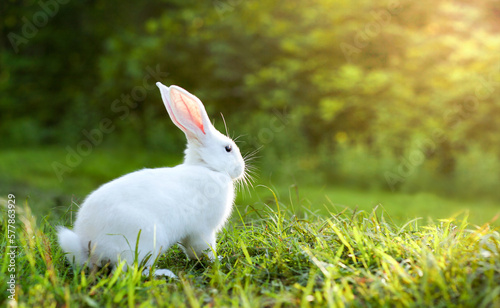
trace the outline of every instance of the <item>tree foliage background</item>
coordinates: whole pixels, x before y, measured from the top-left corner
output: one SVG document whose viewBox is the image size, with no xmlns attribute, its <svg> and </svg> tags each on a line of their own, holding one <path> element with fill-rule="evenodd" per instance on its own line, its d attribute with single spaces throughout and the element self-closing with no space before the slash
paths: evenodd
<svg viewBox="0 0 500 308">
<path fill-rule="evenodd" d="M 110 119 L 113 131 L 104 135 L 101 146 L 163 150 L 180 154 L 183 137 L 169 121 L 154 82 L 180 85 L 199 97 L 220 128 L 219 111 L 225 114 L 231 132 L 241 134 L 241 147 L 247 151 L 261 147 L 259 163 L 262 174 L 274 174 L 281 178 L 305 177 L 314 183 L 333 183 L 370 188 L 414 191 L 422 189 L 461 196 L 485 195 L 500 198 L 500 94 L 500 2 L 495 0 L 419 1 L 397 0 L 383 1 L 273 0 L 253 1 L 231 0 L 197 1 L 185 0 L 145 1 L 90 0 L 51 0 L 31 1 L 6 0 L 1 3 L 0 36 L 0 147 L 73 146 L 86 137 L 85 133 L 99 128 L 103 119 Z"/>
</svg>

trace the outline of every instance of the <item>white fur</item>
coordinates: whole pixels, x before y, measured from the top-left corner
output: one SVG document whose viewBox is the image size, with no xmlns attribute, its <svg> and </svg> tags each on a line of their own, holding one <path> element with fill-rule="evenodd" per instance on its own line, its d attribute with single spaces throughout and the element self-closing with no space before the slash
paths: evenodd
<svg viewBox="0 0 500 308">
<path fill-rule="evenodd" d="M 158 83 L 165 104 L 173 122 L 186 133 L 188 143 L 183 164 L 170 168 L 144 169 L 123 176 L 101 186 L 87 197 L 78 212 L 73 231 L 60 227 L 58 233 L 60 245 L 67 254 L 68 261 L 83 265 L 87 262 L 98 266 L 109 261 L 115 266 L 119 260 L 126 260 L 130 266 L 135 261 L 141 262 L 149 253 L 153 254 L 146 265 L 150 266 L 159 255 L 175 243 L 180 243 L 190 260 L 199 257 L 206 252 L 211 259 L 216 248 L 216 234 L 223 226 L 230 214 L 234 197 L 234 188 L 233 181 L 243 176 L 245 166 L 239 150 L 232 140 L 218 132 L 210 123 L 201 102 L 183 89 L 175 86 L 167 87 Z M 189 101 L 194 111 L 199 110 L 203 118 L 204 134 L 199 128 L 199 121 L 192 125 L 190 113 L 174 110 L 180 106 L 185 106 L 177 101 L 177 107 L 172 102 L 171 90 L 188 101 L 194 97 L 197 102 Z M 173 273 L 166 269 L 156 271 L 160 275 L 166 275 L 172 277 Z M 141 230 L 138 246 L 138 261 L 135 257 L 137 238 Z M 225 151 L 228 144 L 233 148 L 231 152 Z"/>
</svg>

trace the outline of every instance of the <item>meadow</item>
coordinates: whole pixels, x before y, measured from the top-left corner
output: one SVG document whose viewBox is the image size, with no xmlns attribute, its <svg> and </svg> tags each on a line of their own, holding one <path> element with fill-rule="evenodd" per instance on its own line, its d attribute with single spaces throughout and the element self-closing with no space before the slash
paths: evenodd
<svg viewBox="0 0 500 308">
<path fill-rule="evenodd" d="M 100 307 L 104 306 L 121 307 L 215 307 L 228 306 L 251 307 L 431 307 L 500 307 L 500 235 L 498 229 L 498 209 L 493 202 L 448 199 L 427 193 L 410 194 L 363 190 L 329 185 L 322 187 L 296 183 L 275 185 L 259 178 L 252 188 L 240 190 L 232 217 L 218 238 L 218 254 L 222 259 L 211 264 L 206 260 L 188 261 L 178 247 L 174 247 L 157 261 L 157 267 L 170 269 L 179 276 L 179 280 L 140 275 L 143 269 L 138 265 L 126 272 L 110 272 L 108 267 L 96 272 L 85 269 L 75 269 L 68 264 L 56 240 L 55 229 L 56 225 L 71 225 L 75 210 L 85 195 L 101 183 L 120 175 L 123 170 L 131 171 L 145 166 L 152 167 L 178 163 L 179 157 L 166 158 L 160 153 L 141 154 L 137 151 L 97 149 L 59 183 L 49 165 L 54 161 L 64 159 L 65 151 L 47 148 L 32 151 L 14 150 L 0 152 L 2 183 L 15 183 L 2 190 L 2 210 L 7 214 L 9 194 L 13 194 L 16 202 L 15 237 L 17 252 L 15 259 L 15 291 L 18 307 Z M 0 288 L 9 290 L 11 257 L 4 253 L 1 265 Z M 9 221 L 8 215 L 2 215 L 1 246 L 8 252 Z M 9 292 L 2 292 L 1 303 L 9 303 Z"/>
<path fill-rule="evenodd" d="M 158 266 L 171 269 L 179 276 L 178 280 L 141 276 L 142 268 L 137 265 L 125 272 L 118 270 L 112 273 L 106 268 L 97 272 L 75 269 L 68 265 L 62 252 L 56 243 L 54 225 L 43 218 L 38 224 L 26 204 L 17 208 L 16 240 L 17 250 L 14 276 L 6 274 L 11 260 L 7 253 L 2 260 L 1 288 L 8 291 L 13 277 L 16 284 L 14 288 L 18 307 L 185 307 L 427 307 L 500 307 L 500 234 L 487 225 L 480 227 L 469 225 L 465 216 L 422 223 L 413 219 L 402 225 L 394 224 L 386 220 L 385 212 L 379 209 L 370 212 L 349 210 L 330 216 L 308 215 L 302 219 L 281 208 L 276 198 L 275 207 L 249 213 L 236 210 L 234 218 L 219 235 L 218 254 L 222 258 L 211 264 L 203 260 L 189 262 L 178 248 L 172 249 L 157 261 Z M 1 229 L 3 235 L 1 245 L 7 247 L 7 220 L 4 214 Z M 8 292 L 3 291 L 1 301 L 9 303 Z"/>
<path fill-rule="evenodd" d="M 499 1 L 485 0 L 358 1 L 306 0 L 283 1 L 197 0 L 71 1 L 47 0 L 39 1 L 4 1 L 0 23 L 0 172 L 1 243 L 0 304 L 21 307 L 323 307 L 500 307 L 500 120 L 500 76 Z M 178 280 L 142 276 L 140 263 L 126 272 L 119 271 L 75 269 L 68 264 L 55 238 L 57 225 L 71 226 L 79 206 L 90 192 L 106 182 L 137 169 L 179 165 L 186 139 L 170 120 L 155 83 L 180 86 L 200 98 L 215 128 L 235 138 L 243 154 L 256 151 L 253 187 L 239 187 L 232 216 L 218 238 L 220 260 L 189 262 L 176 246 L 157 261 L 158 266 L 167 267 L 178 275 Z M 16 303 L 8 302 L 15 293 Z"/>
</svg>

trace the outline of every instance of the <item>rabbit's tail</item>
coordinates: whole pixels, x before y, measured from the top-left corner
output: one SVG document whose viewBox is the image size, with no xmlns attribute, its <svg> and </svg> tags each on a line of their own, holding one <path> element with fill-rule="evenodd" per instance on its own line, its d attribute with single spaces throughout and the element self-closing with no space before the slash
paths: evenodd
<svg viewBox="0 0 500 308">
<path fill-rule="evenodd" d="M 58 227 L 58 240 L 61 247 L 66 254 L 68 261 L 73 264 L 83 265 L 87 261 L 88 257 L 88 252 L 83 249 L 82 243 L 79 236 L 73 231 L 63 227 Z"/>
</svg>

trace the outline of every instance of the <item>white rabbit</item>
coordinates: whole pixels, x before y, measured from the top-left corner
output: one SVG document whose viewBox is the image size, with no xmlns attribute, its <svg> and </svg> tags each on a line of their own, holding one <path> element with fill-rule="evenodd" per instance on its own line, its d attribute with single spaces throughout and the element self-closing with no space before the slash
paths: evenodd
<svg viewBox="0 0 500 308">
<path fill-rule="evenodd" d="M 178 242 L 190 260 L 199 257 L 206 252 L 210 259 L 214 258 L 213 252 L 216 248 L 216 234 L 223 226 L 230 214 L 234 200 L 234 182 L 245 177 L 245 163 L 237 146 L 230 138 L 222 134 L 213 127 L 200 100 L 182 88 L 173 85 L 169 87 L 157 82 L 161 96 L 172 121 L 187 135 L 187 145 L 183 164 L 170 168 L 144 169 L 123 176 L 101 186 L 87 197 L 78 212 L 73 231 L 61 226 L 58 231 L 59 242 L 69 261 L 82 265 L 88 263 L 93 266 L 108 262 L 115 266 L 119 260 L 125 260 L 129 266 L 134 263 L 138 235 L 141 230 L 137 251 L 139 262 L 152 253 L 146 265 L 151 266 L 157 256 Z M 175 276 L 170 270 L 156 270 L 157 275 Z"/>
</svg>

